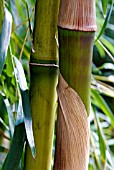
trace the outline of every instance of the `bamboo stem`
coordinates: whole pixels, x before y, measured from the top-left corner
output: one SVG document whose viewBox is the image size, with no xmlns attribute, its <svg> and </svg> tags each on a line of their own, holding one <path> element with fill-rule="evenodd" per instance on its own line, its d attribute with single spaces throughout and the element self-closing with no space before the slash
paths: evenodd
<svg viewBox="0 0 114 170">
<path fill-rule="evenodd" d="M 58 69 L 57 65 L 58 61 L 57 50 L 57 45 L 55 37 L 57 26 L 58 13 L 59 1 L 57 0 L 46 0 L 48 1 L 40 0 L 42 1 L 37 0 L 36 3 L 35 22 L 33 40 L 34 47 L 34 51 L 36 51 L 31 54 L 30 63 L 30 74 L 31 78 L 30 89 L 30 94 L 31 108 L 33 124 L 33 131 L 35 140 L 36 150 L 36 159 L 34 160 L 31 155 L 29 147 L 27 145 L 25 160 L 25 170 L 49 170 L 51 169 L 52 151 L 53 135 L 54 131 L 55 113 L 57 97 L 56 90 L 57 83 L 58 77 Z"/>
<path fill-rule="evenodd" d="M 59 101 L 59 112 L 57 120 L 57 140 L 56 144 L 55 165 L 54 170 L 88 170 L 89 144 L 89 130 L 87 117 L 87 113 L 89 114 L 90 110 L 90 88 L 91 72 L 92 52 L 94 36 L 94 33 L 96 29 L 95 16 L 95 0 L 61 0 L 60 6 L 58 28 L 59 46 L 60 68 L 60 72 L 70 88 L 72 88 L 79 94 L 79 100 L 74 92 L 72 95 L 72 89 L 69 94 L 65 93 L 66 92 L 60 92 Z M 65 103 L 61 96 L 62 93 L 67 95 L 66 104 Z M 81 106 L 80 99 L 82 103 L 83 102 L 87 112 L 86 114 L 84 111 L 83 104 Z M 59 81 L 59 91 L 62 89 L 60 89 L 61 79 Z M 69 122 L 66 124 L 67 120 Z M 60 101 L 63 100 L 63 102 Z"/>
<path fill-rule="evenodd" d="M 77 31 L 67 30 L 59 27 L 58 34 L 59 32 L 59 41 L 60 47 L 59 45 L 60 65 L 60 71 L 62 75 L 68 83 L 78 94 L 81 98 L 84 103 L 85 106 L 88 113 L 89 115 L 90 109 L 90 91 L 91 73 L 92 53 L 94 36 L 94 32 L 87 32 Z"/>
</svg>

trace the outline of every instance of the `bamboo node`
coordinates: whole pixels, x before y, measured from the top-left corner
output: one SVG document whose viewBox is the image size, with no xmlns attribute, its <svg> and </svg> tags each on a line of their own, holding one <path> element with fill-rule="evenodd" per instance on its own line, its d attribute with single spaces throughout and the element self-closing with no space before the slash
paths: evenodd
<svg viewBox="0 0 114 170">
<path fill-rule="evenodd" d="M 37 63 L 31 63 L 30 61 L 29 65 L 37 66 L 48 67 L 54 67 L 59 68 L 59 65 L 53 64 L 49 64 Z"/>
</svg>

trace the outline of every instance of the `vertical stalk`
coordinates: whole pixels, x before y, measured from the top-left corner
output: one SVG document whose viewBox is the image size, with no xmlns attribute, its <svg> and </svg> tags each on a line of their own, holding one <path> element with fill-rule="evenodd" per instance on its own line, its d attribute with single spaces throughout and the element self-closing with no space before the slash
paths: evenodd
<svg viewBox="0 0 114 170">
<path fill-rule="evenodd" d="M 58 32 L 59 34 L 59 41 L 60 45 L 59 49 L 60 57 L 60 71 L 62 75 L 68 83 L 78 94 L 81 98 L 85 106 L 88 113 L 89 115 L 90 109 L 90 92 L 91 72 L 91 68 L 92 56 L 92 52 L 94 36 L 94 32 L 89 32 L 77 31 L 67 30 L 60 27 L 59 28 Z"/>
<path fill-rule="evenodd" d="M 60 60 L 60 69 L 64 78 L 65 78 L 70 86 L 75 89 L 81 98 L 84 103 L 88 113 L 89 115 L 90 95 L 90 80 L 91 68 L 92 52 L 94 36 L 94 33 L 96 29 L 96 21 L 95 4 L 95 0 L 61 0 L 59 16 L 59 42 L 60 46 L 59 50 Z"/>
<path fill-rule="evenodd" d="M 35 140 L 36 150 L 36 157 L 35 161 L 32 157 L 29 147 L 27 145 L 25 160 L 25 170 L 50 170 L 51 168 L 52 151 L 52 147 L 54 128 L 55 115 L 56 103 L 57 97 L 56 90 L 58 75 L 58 69 L 56 64 L 58 63 L 57 49 L 57 45 L 55 37 L 57 26 L 58 15 L 59 1 L 57 0 L 46 0 L 48 1 L 40 0 L 36 0 L 36 5 L 34 32 L 33 38 L 34 48 L 35 52 L 31 54 L 30 63 L 30 70 L 31 82 L 30 95 L 31 107 L 33 123 L 33 131 Z"/>
<path fill-rule="evenodd" d="M 95 0 L 61 0 L 60 6 L 59 17 L 58 31 L 59 41 L 59 46 L 60 68 L 60 72 L 67 83 L 71 87 L 77 92 L 83 102 L 87 112 L 89 115 L 90 109 L 90 90 L 91 72 L 92 52 L 94 36 L 94 33 L 96 29 L 96 25 L 95 20 L 96 20 L 95 11 Z M 87 170 L 88 158 L 89 148 L 87 147 L 89 144 L 89 139 L 88 132 L 89 134 L 89 129 L 87 125 L 87 114 L 85 119 L 85 113 L 83 109 L 83 105 L 79 105 L 77 100 L 75 107 L 69 103 L 68 108 L 72 112 L 69 112 L 70 115 L 76 115 L 73 117 L 68 115 L 67 111 L 65 117 L 61 113 L 61 107 L 59 104 L 59 112 L 57 122 L 57 141 L 56 145 L 55 166 L 55 170 L 68 170 L 70 167 L 70 170 Z M 64 130 L 67 128 L 63 118 L 70 119 L 69 121 L 68 130 Z M 76 121 L 79 119 L 81 121 Z M 83 123 L 83 118 L 85 120 Z M 78 110 L 78 112 L 74 110 Z M 75 147 L 75 152 L 74 150 Z"/>
</svg>

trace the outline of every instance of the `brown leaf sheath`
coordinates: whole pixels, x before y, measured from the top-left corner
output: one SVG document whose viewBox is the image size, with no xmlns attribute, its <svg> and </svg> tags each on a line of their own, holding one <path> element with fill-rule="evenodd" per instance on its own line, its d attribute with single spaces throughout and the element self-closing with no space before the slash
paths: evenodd
<svg viewBox="0 0 114 170">
<path fill-rule="evenodd" d="M 54 170 L 86 170 L 88 169 L 87 165 L 88 165 L 89 142 L 89 130 L 87 116 L 86 110 L 82 101 L 75 91 L 71 88 L 68 85 L 62 77 L 60 75 L 58 92 L 59 102 L 59 107 L 58 120 L 59 120 L 57 124 L 57 139 L 56 148 L 55 165 Z"/>
</svg>

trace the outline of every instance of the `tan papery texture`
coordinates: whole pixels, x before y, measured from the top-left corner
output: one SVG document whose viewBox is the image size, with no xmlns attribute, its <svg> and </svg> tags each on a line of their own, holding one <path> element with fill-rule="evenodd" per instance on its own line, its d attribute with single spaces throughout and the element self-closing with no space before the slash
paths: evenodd
<svg viewBox="0 0 114 170">
<path fill-rule="evenodd" d="M 58 91 L 59 101 L 59 109 L 57 123 L 57 137 L 56 148 L 55 161 L 55 165 L 54 170 L 87 170 L 88 168 L 89 148 L 89 129 L 87 115 L 84 105 L 82 101 L 75 91 L 71 88 L 68 85 L 62 77 L 63 76 L 60 76 L 59 83 Z"/>
<path fill-rule="evenodd" d="M 86 31 L 95 31 L 97 29 L 96 24 L 96 15 L 95 4 L 95 0 L 61 0 L 60 3 L 59 20 L 58 25 L 64 28 L 73 30 Z"/>
</svg>

